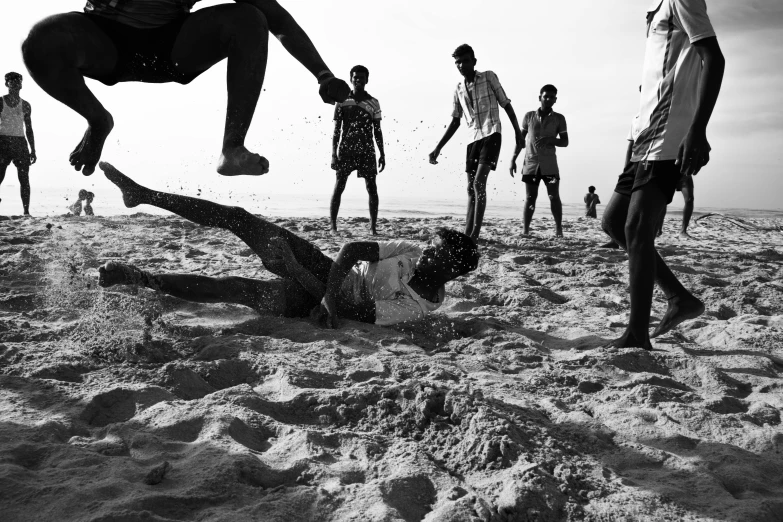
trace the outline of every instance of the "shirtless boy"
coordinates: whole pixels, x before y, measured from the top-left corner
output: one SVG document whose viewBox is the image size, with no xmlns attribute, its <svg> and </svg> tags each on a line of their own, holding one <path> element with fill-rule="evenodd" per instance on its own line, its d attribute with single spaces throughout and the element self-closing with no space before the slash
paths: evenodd
<svg viewBox="0 0 783 522">
<path fill-rule="evenodd" d="M 270 170 L 267 159 L 246 149 L 244 143 L 262 87 L 266 68 L 269 31 L 277 37 L 289 53 L 311 72 L 320 85 L 319 92 L 326 104 L 344 100 L 349 91 L 347 84 L 333 76 L 308 37 L 289 13 L 274 0 L 238 0 L 190 12 L 197 0 L 89 0 L 83 12 L 70 12 L 51 16 L 35 24 L 22 46 L 23 58 L 31 75 L 43 90 L 87 119 L 88 127 L 82 139 L 70 156 L 70 164 L 85 175 L 93 174 L 106 139 L 114 125 L 113 118 L 85 84 L 85 78 L 95 79 L 107 85 L 130 81 L 186 84 L 223 59 L 227 59 L 227 107 L 223 143 L 217 166 L 218 173 L 225 175 L 262 175 Z"/>
<path fill-rule="evenodd" d="M 234 303 L 288 317 L 307 317 L 320 302 L 319 319 L 328 327 L 337 327 L 339 317 L 384 325 L 419 319 L 440 307 L 445 297 L 445 283 L 477 268 L 479 258 L 478 249 L 470 238 L 454 230 L 440 229 L 428 246 L 422 249 L 417 244 L 404 241 L 370 242 L 353 242 L 345 244 L 334 261 L 309 242 L 239 207 L 230 207 L 195 198 L 159 192 L 139 185 L 107 163 L 100 162 L 106 177 L 121 189 L 126 207 L 146 204 L 167 210 L 200 225 L 227 229 L 244 241 L 260 258 L 265 268 L 281 279 L 266 281 L 237 277 L 218 278 L 186 274 L 153 274 L 131 265 L 111 262 L 101 267 L 99 284 L 104 287 L 119 284 L 136 284 L 187 300 L 206 303 Z"/>
<path fill-rule="evenodd" d="M 35 140 L 31 120 L 31 105 L 20 97 L 20 91 L 22 87 L 22 75 L 15 72 L 10 72 L 5 75 L 5 83 L 8 89 L 8 94 L 0 99 L 0 185 L 4 180 L 7 168 L 12 161 L 17 170 L 24 215 L 29 215 L 30 196 L 29 169 L 30 165 L 36 162 Z"/>
</svg>

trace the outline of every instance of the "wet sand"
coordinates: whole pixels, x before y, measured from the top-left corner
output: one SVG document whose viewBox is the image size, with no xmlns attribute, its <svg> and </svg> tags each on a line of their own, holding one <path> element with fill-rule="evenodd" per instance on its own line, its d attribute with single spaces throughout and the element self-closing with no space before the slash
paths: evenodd
<svg viewBox="0 0 783 522">
<path fill-rule="evenodd" d="M 668 219 L 658 249 L 677 275 L 707 306 L 706 314 L 653 341 L 655 350 L 601 348 L 622 333 L 628 312 L 627 259 L 622 251 L 597 249 L 606 240 L 596 220 L 566 219 L 564 240 L 553 238 L 551 217 L 535 216 L 533 238 L 521 236 L 522 221 L 493 219 L 484 226 L 480 269 L 448 286 L 449 298 L 437 314 L 419 322 L 391 328 L 348 322 L 338 331 L 325 331 L 309 321 L 270 317 L 240 306 L 194 304 L 130 287 L 96 288 L 98 266 L 109 260 L 129 261 L 149 270 L 269 278 L 255 255 L 229 232 L 199 227 L 178 218 L 141 215 L 109 217 L 0 220 L 0 509 L 4 520 L 155 521 L 178 520 L 346 521 L 663 520 L 778 521 L 783 513 L 783 427 L 783 221 L 708 217 L 692 224 L 693 242 L 677 239 L 679 219 Z M 328 236 L 328 219 L 276 219 L 334 255 L 347 239 L 367 239 L 367 219 L 343 219 L 343 236 Z M 462 227 L 460 219 L 379 219 L 381 238 L 425 239 L 436 226 Z M 656 291 L 653 325 L 666 309 L 664 297 Z"/>
</svg>

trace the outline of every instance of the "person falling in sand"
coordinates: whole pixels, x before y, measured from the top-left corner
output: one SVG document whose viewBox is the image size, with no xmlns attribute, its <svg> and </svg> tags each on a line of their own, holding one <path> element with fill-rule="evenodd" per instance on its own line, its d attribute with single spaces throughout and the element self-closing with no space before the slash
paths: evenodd
<svg viewBox="0 0 783 522">
<path fill-rule="evenodd" d="M 585 216 L 592 218 L 597 218 L 597 211 L 596 206 L 601 203 L 598 196 L 595 192 L 596 188 L 593 186 L 588 187 L 588 193 L 584 197 L 584 201 L 586 208 L 586 212 Z"/>
<path fill-rule="evenodd" d="M 227 229 L 244 241 L 260 258 L 265 268 L 281 278 L 270 282 L 239 277 L 217 278 L 184 274 L 153 274 L 127 264 L 110 262 L 99 269 L 101 286 L 136 284 L 191 301 L 207 303 L 221 302 L 239 304 L 288 317 L 306 317 L 320 304 L 317 315 L 324 326 L 336 328 L 340 317 L 383 325 L 418 319 L 440 308 L 445 297 L 445 283 L 476 269 L 479 258 L 478 248 L 468 236 L 454 230 L 440 229 L 429 245 L 422 249 L 416 244 L 404 241 L 372 242 L 351 242 L 344 245 L 334 261 L 309 242 L 286 230 L 237 207 L 230 207 L 200 199 L 159 192 L 139 185 L 107 163 L 101 161 L 100 166 L 107 178 L 120 188 L 126 207 L 146 204 L 167 210 L 200 225 Z"/>
<path fill-rule="evenodd" d="M 9 93 L 0 99 L 0 186 L 4 180 L 7 168 L 12 162 L 17 170 L 24 215 L 29 216 L 30 196 L 29 167 L 37 161 L 34 136 L 31 119 L 31 105 L 20 97 L 23 77 L 20 73 L 10 72 L 5 75 L 5 83 Z"/>
<path fill-rule="evenodd" d="M 444 135 L 434 150 L 429 155 L 429 163 L 436 164 L 442 149 L 455 133 L 460 125 L 460 120 L 463 116 L 472 133 L 473 141 L 467 146 L 466 161 L 466 169 L 468 181 L 468 203 L 465 233 L 476 241 L 479 236 L 486 207 L 486 186 L 489 173 L 496 168 L 501 146 L 501 125 L 498 106 L 504 108 L 515 131 L 516 147 L 519 151 L 524 142 L 515 112 L 500 83 L 496 74 L 491 71 L 480 72 L 475 70 L 476 60 L 473 49 L 465 43 L 456 49 L 452 55 L 458 70 L 464 79 L 456 87 L 453 99 L 452 119 Z"/>
<path fill-rule="evenodd" d="M 603 228 L 617 243 L 628 251 L 630 280 L 630 314 L 628 327 L 620 338 L 610 344 L 614 347 L 640 347 L 651 350 L 649 325 L 654 285 L 656 281 L 668 300 L 668 308 L 652 336 L 656 337 L 670 330 L 685 320 L 697 317 L 704 311 L 704 304 L 684 288 L 657 252 L 654 244 L 656 228 L 663 209 L 672 199 L 676 187 L 683 175 L 696 175 L 709 160 L 710 146 L 706 137 L 706 128 L 719 93 L 725 66 L 725 61 L 709 19 L 704 0 L 660 0 L 647 15 L 647 42 L 643 73 L 639 118 L 634 126 L 632 155 L 619 179 L 613 195 L 603 216 Z"/>
<path fill-rule="evenodd" d="M 106 140 L 114 125 L 113 118 L 88 88 L 84 79 L 91 78 L 110 86 L 120 82 L 136 81 L 154 83 L 173 82 L 187 84 L 223 59 L 227 59 L 227 109 L 222 149 L 216 170 L 223 175 L 261 175 L 269 171 L 268 159 L 246 149 L 245 140 L 263 84 L 267 59 L 269 31 L 277 37 L 289 53 L 310 71 L 318 80 L 320 97 L 327 103 L 343 101 L 350 91 L 347 84 L 333 76 L 308 37 L 289 13 L 274 0 L 238 0 L 233 4 L 225 3 L 190 12 L 197 0 L 88 0 L 84 13 L 72 12 L 49 16 L 35 25 L 22 45 L 23 59 L 31 75 L 43 90 L 84 117 L 89 125 L 85 134 L 70 156 L 70 164 L 85 175 L 92 175 Z"/>
<path fill-rule="evenodd" d="M 694 239 L 687 232 L 688 227 L 694 210 L 694 183 L 692 175 L 683 175 L 676 186 L 676 190 L 682 193 L 684 202 L 683 213 L 679 238 L 682 239 Z M 659 223 L 657 227 L 656 236 L 660 237 L 663 232 L 663 226 L 666 214 L 666 207 L 664 207 L 661 214 Z"/>
<path fill-rule="evenodd" d="M 526 187 L 526 195 L 524 215 L 524 234 L 530 234 L 530 225 L 534 213 L 540 182 L 544 181 L 556 227 L 556 236 L 562 237 L 562 204 L 559 193 L 560 177 L 555 147 L 568 147 L 569 141 L 565 117 L 553 111 L 552 106 L 557 102 L 557 89 L 550 83 L 541 88 L 539 98 L 540 108 L 525 114 L 522 125 L 522 137 L 524 141 L 530 132 L 530 139 L 525 141 L 526 152 L 522 169 L 522 179 Z M 514 154 L 509 171 L 512 177 L 516 171 L 516 160 L 522 149 L 517 149 Z"/>
<path fill-rule="evenodd" d="M 351 172 L 356 171 L 359 178 L 364 178 L 369 198 L 370 226 L 373 235 L 378 235 L 376 227 L 379 203 L 376 181 L 377 174 L 383 171 L 386 165 L 381 124 L 381 111 L 379 102 L 365 91 L 365 86 L 368 82 L 369 72 L 365 66 L 357 65 L 350 70 L 350 80 L 354 89 L 345 101 L 336 105 L 334 117 L 335 124 L 332 145 L 332 155 L 331 166 L 336 172 L 336 182 L 330 205 L 331 228 L 332 233 L 337 233 L 337 219 L 342 195 Z M 376 164 L 375 147 L 373 143 L 373 134 L 377 143 L 380 156 Z"/>
</svg>

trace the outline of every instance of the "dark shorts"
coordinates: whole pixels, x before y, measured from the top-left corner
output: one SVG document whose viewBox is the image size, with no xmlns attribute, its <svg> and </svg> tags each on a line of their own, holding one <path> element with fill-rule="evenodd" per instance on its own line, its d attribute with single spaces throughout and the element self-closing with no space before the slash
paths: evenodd
<svg viewBox="0 0 783 522">
<path fill-rule="evenodd" d="M 680 166 L 675 165 L 675 160 L 666 160 L 664 161 L 636 162 L 629 162 L 626 166 L 623 172 L 619 177 L 615 192 L 630 197 L 632 192 L 645 185 L 652 182 L 656 183 L 667 198 L 667 203 L 671 202 L 677 186 L 683 176 L 680 171 Z"/>
<path fill-rule="evenodd" d="M 31 159 L 26 138 L 17 136 L 0 136 L 0 165 L 7 167 L 12 161 L 17 169 L 21 167 L 29 167 Z"/>
<path fill-rule="evenodd" d="M 353 171 L 357 171 L 357 177 L 362 178 L 374 178 L 378 175 L 377 166 L 377 162 L 374 149 L 365 153 L 347 155 L 340 154 L 336 167 L 338 177 L 348 177 Z"/>
<path fill-rule="evenodd" d="M 134 81 L 152 83 L 162 83 L 173 82 L 183 84 L 189 83 L 203 72 L 184 74 L 177 71 L 171 58 L 174 44 L 183 24 L 189 15 L 185 15 L 163 26 L 151 29 L 139 29 L 95 14 L 79 13 L 91 20 L 106 34 L 113 43 L 117 51 L 117 61 L 114 71 L 107 75 L 92 78 L 107 85 L 113 85 L 119 82 Z"/>
<path fill-rule="evenodd" d="M 501 133 L 497 132 L 486 137 L 473 142 L 467 146 L 466 157 L 466 172 L 471 173 L 476 173 L 479 164 L 483 164 L 488 165 L 493 172 L 496 168 L 501 148 Z"/>
<path fill-rule="evenodd" d="M 534 185 L 537 189 L 540 185 L 541 181 L 543 181 L 548 190 L 551 188 L 559 187 L 560 178 L 557 176 L 542 175 L 541 172 L 540 165 L 536 170 L 534 174 L 527 174 L 522 176 L 522 181 L 525 183 Z"/>
</svg>

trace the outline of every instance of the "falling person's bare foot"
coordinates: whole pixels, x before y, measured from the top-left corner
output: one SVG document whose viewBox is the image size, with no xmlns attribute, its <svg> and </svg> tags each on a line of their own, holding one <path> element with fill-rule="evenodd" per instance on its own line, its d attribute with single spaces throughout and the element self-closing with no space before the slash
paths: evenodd
<svg viewBox="0 0 783 522">
<path fill-rule="evenodd" d="M 249 151 L 243 146 L 239 146 L 234 148 L 224 148 L 219 159 L 217 170 L 219 174 L 226 176 L 248 175 L 255 176 L 259 176 L 269 172 L 269 161 L 265 158 Z"/>
<path fill-rule="evenodd" d="M 104 171 L 104 175 L 121 190 L 123 197 L 123 201 L 126 207 L 131 208 L 144 203 L 142 195 L 147 189 L 137 184 L 131 179 L 123 174 L 107 162 L 100 162 L 99 166 Z"/>
</svg>

